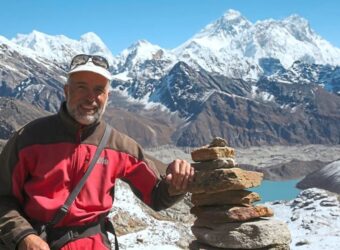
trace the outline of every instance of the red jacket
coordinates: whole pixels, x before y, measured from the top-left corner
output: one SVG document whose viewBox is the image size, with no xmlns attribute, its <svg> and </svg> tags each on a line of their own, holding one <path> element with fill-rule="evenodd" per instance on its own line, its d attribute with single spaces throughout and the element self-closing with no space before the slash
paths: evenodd
<svg viewBox="0 0 340 250">
<path fill-rule="evenodd" d="M 70 193 L 85 172 L 105 129 L 104 121 L 91 125 L 82 127 L 67 114 L 64 103 L 58 114 L 36 120 L 30 123 L 17 132 L 8 142 L 0 156 L 0 238 L 10 249 L 14 249 L 20 240 L 27 235 L 35 232 L 30 223 L 31 220 L 45 222 L 50 221 L 56 212 L 64 203 Z M 119 178 L 127 182 L 138 197 L 153 209 L 158 210 L 168 207 L 178 200 L 178 197 L 170 197 L 167 191 L 168 187 L 164 179 L 160 177 L 158 168 L 164 168 L 163 164 L 156 167 L 155 162 L 148 160 L 139 145 L 129 137 L 112 129 L 109 141 L 99 158 L 96 165 L 83 188 L 71 206 L 69 212 L 57 226 L 75 226 L 97 221 L 100 215 L 107 214 L 111 208 L 113 201 L 113 193 L 116 179 Z M 67 244 L 62 249 L 86 249 L 106 249 L 100 236 L 96 235 L 85 239 L 81 239 Z"/>
</svg>

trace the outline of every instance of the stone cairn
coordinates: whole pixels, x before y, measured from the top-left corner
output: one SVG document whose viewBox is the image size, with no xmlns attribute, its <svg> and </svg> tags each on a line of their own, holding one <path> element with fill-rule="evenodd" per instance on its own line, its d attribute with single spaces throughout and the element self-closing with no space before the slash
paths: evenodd
<svg viewBox="0 0 340 250">
<path fill-rule="evenodd" d="M 194 206 L 189 211 L 197 217 L 191 229 L 197 240 L 191 243 L 189 248 L 197 250 L 224 249 L 259 249 L 282 250 L 289 249 L 289 244 L 291 240 L 290 233 L 286 224 L 272 218 L 274 212 L 269 208 L 262 205 L 255 205 L 251 203 L 261 200 L 259 194 L 244 189 L 255 187 L 260 185 L 263 178 L 263 174 L 258 172 L 243 170 L 237 167 L 234 158 L 235 153 L 233 148 L 229 147 L 224 139 L 220 138 L 214 138 L 210 145 L 205 146 L 192 151 L 191 155 L 194 162 L 192 165 L 195 169 L 195 180 L 188 186 L 188 191 L 192 193 L 191 200 Z M 178 190 L 170 189 L 170 192 L 173 196 L 179 194 Z"/>
</svg>

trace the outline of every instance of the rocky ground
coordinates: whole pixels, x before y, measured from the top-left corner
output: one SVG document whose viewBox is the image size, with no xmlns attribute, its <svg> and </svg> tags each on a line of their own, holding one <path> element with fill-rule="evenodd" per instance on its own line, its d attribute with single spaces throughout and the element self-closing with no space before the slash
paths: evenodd
<svg viewBox="0 0 340 250">
<path fill-rule="evenodd" d="M 182 202 L 178 204 L 173 208 L 160 213 L 156 213 L 144 205 L 135 197 L 126 184 L 119 182 L 116 191 L 116 200 L 110 216 L 115 217 L 116 229 L 119 235 L 118 240 L 121 249 L 148 250 L 155 250 L 196 249 L 191 247 L 195 239 L 191 232 L 191 228 L 194 218 L 189 212 L 190 205 L 186 202 Z M 292 239 L 290 246 L 290 250 L 302 250 L 337 249 L 340 243 L 339 239 L 340 233 L 340 208 L 339 195 L 321 189 L 313 188 L 304 190 L 294 199 L 290 201 L 277 201 L 265 203 L 265 205 L 273 209 L 274 213 L 274 219 L 287 223 Z M 203 248 L 213 250 L 218 248 Z"/>
<path fill-rule="evenodd" d="M 194 216 L 189 213 L 190 205 L 188 202 L 188 196 L 184 201 L 177 204 L 171 208 L 161 212 L 155 212 L 137 199 L 125 182 L 118 181 L 116 189 L 114 207 L 110 214 L 115 225 L 115 229 L 117 233 L 120 249 L 146 249 L 151 250 L 162 249 L 187 249 L 193 238 L 190 228 L 194 220 Z"/>
<path fill-rule="evenodd" d="M 272 202 L 265 204 L 273 209 L 276 218 L 286 222 L 287 223 L 292 236 L 291 250 L 318 250 L 322 249 L 327 250 L 332 250 L 339 249 L 340 243 L 340 209 L 339 194 L 332 193 L 321 189 L 313 188 L 302 191 L 297 198 L 290 201 L 280 201 Z"/>
</svg>

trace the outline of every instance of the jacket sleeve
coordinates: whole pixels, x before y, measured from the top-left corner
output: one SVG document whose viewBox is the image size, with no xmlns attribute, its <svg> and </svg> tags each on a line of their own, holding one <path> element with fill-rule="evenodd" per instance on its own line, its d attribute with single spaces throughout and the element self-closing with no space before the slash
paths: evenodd
<svg viewBox="0 0 340 250">
<path fill-rule="evenodd" d="M 168 208 L 173 205 L 177 202 L 184 198 L 184 194 L 174 196 L 170 196 L 169 191 L 169 185 L 166 181 L 165 179 L 166 175 L 166 170 L 168 166 L 163 163 L 160 161 L 150 156 L 146 156 L 147 161 L 149 166 L 155 166 L 153 167 L 149 167 L 155 169 L 155 171 L 156 175 L 160 177 L 152 192 L 152 200 L 151 207 L 155 210 L 157 211 Z"/>
<path fill-rule="evenodd" d="M 12 249 L 16 249 L 17 244 L 26 236 L 29 234 L 36 234 L 36 231 L 32 227 L 28 221 L 24 218 L 23 213 L 20 208 L 20 202 L 17 196 L 14 195 L 13 190 L 13 172 L 16 165 L 18 164 L 19 158 L 18 152 L 19 152 L 17 143 L 18 139 L 18 133 L 16 133 L 7 143 L 4 148 L 0 155 L 0 227 L 0 240 L 7 248 Z"/>
<path fill-rule="evenodd" d="M 167 166 L 163 163 L 149 156 L 145 155 L 142 149 L 139 145 L 135 144 L 135 149 L 133 154 L 127 154 L 126 159 L 124 171 L 122 179 L 129 184 L 133 192 L 145 203 L 153 209 L 157 211 L 168 208 L 178 201 L 182 199 L 185 195 L 170 196 L 168 190 L 169 186 L 165 179 L 165 173 Z"/>
</svg>

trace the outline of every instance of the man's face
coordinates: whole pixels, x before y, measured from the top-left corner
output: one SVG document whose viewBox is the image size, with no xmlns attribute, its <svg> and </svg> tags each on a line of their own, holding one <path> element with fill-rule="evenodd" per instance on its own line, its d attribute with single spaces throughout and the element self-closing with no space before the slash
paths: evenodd
<svg viewBox="0 0 340 250">
<path fill-rule="evenodd" d="M 64 91 L 66 99 L 67 110 L 72 117 L 81 124 L 88 125 L 93 123 L 99 120 L 102 116 L 105 110 L 108 98 L 109 87 L 108 80 L 101 75 L 90 72 L 75 72 L 69 76 L 69 81 L 64 87 Z"/>
</svg>

